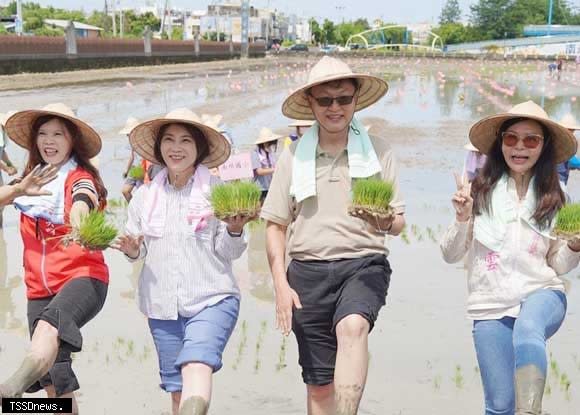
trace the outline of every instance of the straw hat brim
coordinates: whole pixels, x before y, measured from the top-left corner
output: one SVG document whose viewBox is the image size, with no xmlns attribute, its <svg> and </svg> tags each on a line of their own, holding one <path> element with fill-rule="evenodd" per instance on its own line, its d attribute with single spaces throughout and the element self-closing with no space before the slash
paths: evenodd
<svg viewBox="0 0 580 415">
<path fill-rule="evenodd" d="M 279 140 L 280 139 L 284 137 L 281 135 L 276 135 L 276 134 L 269 137 L 260 137 L 253 143 L 256 145 L 270 142 Z"/>
<path fill-rule="evenodd" d="M 479 150 L 470 142 L 469 142 L 463 146 L 465 150 L 479 152 Z"/>
<path fill-rule="evenodd" d="M 371 105 L 376 102 L 386 94 L 388 90 L 388 86 L 387 82 L 375 76 L 363 74 L 354 73 L 350 74 L 343 74 L 326 77 L 307 84 L 294 91 L 284 102 L 282 106 L 282 113 L 289 118 L 305 120 L 315 120 L 315 118 L 306 95 L 306 91 L 314 86 L 328 82 L 346 79 L 357 79 L 359 83 L 359 87 L 357 103 L 354 111 L 359 111 Z"/>
<path fill-rule="evenodd" d="M 102 142 L 98 133 L 89 125 L 83 121 L 75 117 L 56 112 L 41 110 L 24 110 L 16 113 L 9 117 L 6 123 L 5 127 L 7 134 L 14 143 L 30 151 L 31 141 L 32 126 L 36 119 L 42 116 L 49 115 L 66 119 L 72 122 L 78 128 L 82 138 L 85 141 L 84 146 L 86 150 L 88 158 L 93 158 L 99 153 L 102 147 Z"/>
<path fill-rule="evenodd" d="M 312 120 L 295 120 L 295 121 L 289 124 L 288 123 L 288 127 L 311 127 L 314 123 L 316 121 Z"/>
<path fill-rule="evenodd" d="M 217 167 L 224 163 L 229 158 L 231 150 L 230 144 L 222 134 L 210 127 L 200 123 L 184 119 L 160 118 L 158 119 L 150 120 L 139 124 L 130 132 L 129 139 L 131 145 L 138 154 L 147 160 L 157 164 L 163 164 L 155 158 L 154 150 L 155 140 L 160 129 L 163 125 L 177 123 L 187 124 L 195 127 L 202 132 L 209 144 L 209 154 L 202 162 L 206 167 L 211 168 Z"/>
<path fill-rule="evenodd" d="M 578 124 L 560 124 L 563 126 L 567 129 L 577 131 L 575 130 L 580 130 L 580 125 Z"/>
<path fill-rule="evenodd" d="M 526 114 L 506 113 L 489 116 L 479 121 L 471 127 L 469 134 L 470 141 L 480 152 L 487 155 L 491 149 L 501 126 L 505 121 L 516 118 L 524 118 L 536 121 L 546 127 L 550 133 L 553 143 L 555 151 L 555 163 L 561 163 L 568 160 L 576 153 L 577 147 L 577 142 L 573 134 L 565 127 L 560 124 L 545 118 Z"/>
</svg>

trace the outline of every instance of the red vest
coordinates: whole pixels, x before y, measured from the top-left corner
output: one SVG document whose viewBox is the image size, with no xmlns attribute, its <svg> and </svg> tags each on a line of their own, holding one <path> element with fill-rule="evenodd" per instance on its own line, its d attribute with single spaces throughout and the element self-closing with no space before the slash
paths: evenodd
<svg viewBox="0 0 580 415">
<path fill-rule="evenodd" d="M 102 251 L 87 251 L 74 242 L 65 247 L 61 242 L 62 237 L 69 232 L 69 216 L 72 205 L 72 185 L 80 179 L 87 179 L 94 181 L 93 177 L 83 169 L 77 168 L 69 173 L 65 182 L 65 225 L 55 225 L 44 219 L 31 218 L 21 213 L 20 224 L 20 230 L 24 247 L 24 259 L 25 279 L 28 299 L 36 299 L 54 295 L 59 292 L 63 285 L 71 279 L 81 277 L 90 277 L 108 283 L 109 279 L 108 269 Z"/>
</svg>

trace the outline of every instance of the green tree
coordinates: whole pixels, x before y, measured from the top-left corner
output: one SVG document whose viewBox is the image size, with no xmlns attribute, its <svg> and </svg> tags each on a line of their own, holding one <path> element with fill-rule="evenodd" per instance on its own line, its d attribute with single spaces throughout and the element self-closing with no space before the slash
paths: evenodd
<svg viewBox="0 0 580 415">
<path fill-rule="evenodd" d="M 171 35 L 171 39 L 174 40 L 182 40 L 183 38 L 184 31 L 182 27 L 176 27 L 172 29 Z"/>
<path fill-rule="evenodd" d="M 65 33 L 63 29 L 59 28 L 55 28 L 44 26 L 43 26 L 32 31 L 37 36 L 48 36 L 57 37 L 64 36 Z"/>
<path fill-rule="evenodd" d="M 433 33 L 437 34 L 441 39 L 444 45 L 453 44 L 463 43 L 467 41 L 468 37 L 468 30 L 463 24 L 459 23 L 447 23 L 433 29 Z"/>
<path fill-rule="evenodd" d="M 319 24 L 314 18 L 310 18 L 309 22 L 311 29 L 311 34 L 313 38 L 315 43 L 320 43 L 322 38 L 322 32 Z"/>
<path fill-rule="evenodd" d="M 441 26 L 453 23 L 459 23 L 461 16 L 461 11 L 458 0 L 447 0 L 443 8 L 439 17 L 439 25 Z"/>
<path fill-rule="evenodd" d="M 336 43 L 335 27 L 334 23 L 330 20 L 329 19 L 325 19 L 322 28 L 322 34 L 321 43 L 326 44 L 332 44 Z"/>
<path fill-rule="evenodd" d="M 513 0 L 479 0 L 479 2 L 470 6 L 471 13 L 470 20 L 473 26 L 477 27 L 484 37 L 480 40 L 493 39 L 501 39 L 507 37 L 508 34 L 512 33 L 512 22 L 508 21 L 507 16 L 512 7 Z"/>
</svg>

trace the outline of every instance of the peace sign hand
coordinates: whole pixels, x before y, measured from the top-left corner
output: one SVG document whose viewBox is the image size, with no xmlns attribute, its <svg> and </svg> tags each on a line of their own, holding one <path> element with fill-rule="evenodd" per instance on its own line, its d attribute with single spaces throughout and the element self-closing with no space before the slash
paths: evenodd
<svg viewBox="0 0 580 415">
<path fill-rule="evenodd" d="M 466 176 L 461 178 L 457 173 L 454 173 L 457 189 L 451 200 L 456 212 L 456 220 L 459 222 L 466 222 L 471 217 L 472 213 L 473 203 L 473 199 L 471 196 L 471 185 L 468 180 Z"/>
</svg>

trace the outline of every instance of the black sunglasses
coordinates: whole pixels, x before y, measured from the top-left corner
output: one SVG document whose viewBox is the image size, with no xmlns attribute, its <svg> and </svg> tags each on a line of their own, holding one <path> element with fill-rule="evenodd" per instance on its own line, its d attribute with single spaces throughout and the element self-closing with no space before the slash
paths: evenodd
<svg viewBox="0 0 580 415">
<path fill-rule="evenodd" d="M 356 94 L 354 95 L 349 96 L 329 97 L 313 97 L 316 101 L 319 106 L 324 107 L 328 107 L 332 106 L 334 101 L 336 101 L 340 106 L 344 106 L 349 105 L 352 103 L 354 98 Z"/>
</svg>

